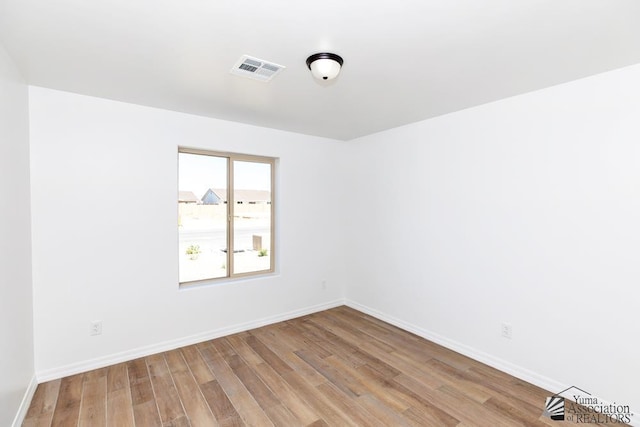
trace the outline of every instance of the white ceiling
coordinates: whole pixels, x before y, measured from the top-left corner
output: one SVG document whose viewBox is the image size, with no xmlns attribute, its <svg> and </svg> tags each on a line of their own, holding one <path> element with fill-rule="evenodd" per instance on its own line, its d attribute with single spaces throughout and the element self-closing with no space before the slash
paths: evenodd
<svg viewBox="0 0 640 427">
<path fill-rule="evenodd" d="M 344 140 L 640 62 L 640 0 L 269 0 L 0 0 L 0 39 L 29 84 L 268 127 Z M 288 67 L 268 84 L 232 75 L 229 71 L 243 53 Z M 304 60 L 317 51 L 330 51 L 341 55 L 346 60 L 340 77 L 324 85 L 312 79 Z"/>
</svg>

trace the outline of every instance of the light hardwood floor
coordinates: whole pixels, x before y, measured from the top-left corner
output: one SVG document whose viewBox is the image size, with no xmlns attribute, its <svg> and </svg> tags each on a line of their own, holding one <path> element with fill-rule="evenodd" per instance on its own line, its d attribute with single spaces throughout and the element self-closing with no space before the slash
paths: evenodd
<svg viewBox="0 0 640 427">
<path fill-rule="evenodd" d="M 23 426 L 137 426 L 358 426 L 560 426 L 574 423 L 553 421 L 542 416 L 544 401 L 551 393 L 347 307 L 333 309 L 284 322 L 41 384 L 37 389 Z"/>
</svg>

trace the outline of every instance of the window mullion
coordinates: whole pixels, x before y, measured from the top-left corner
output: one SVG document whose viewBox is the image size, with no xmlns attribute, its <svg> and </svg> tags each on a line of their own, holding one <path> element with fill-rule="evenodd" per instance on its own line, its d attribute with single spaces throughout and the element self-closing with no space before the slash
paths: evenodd
<svg viewBox="0 0 640 427">
<path fill-rule="evenodd" d="M 228 262 L 228 277 L 234 276 L 234 214 L 235 201 L 234 196 L 234 185 L 233 178 L 234 174 L 233 167 L 233 159 L 230 157 L 227 158 L 228 165 L 227 170 L 228 171 L 227 186 L 228 223 L 227 236 L 228 242 L 227 246 L 228 248 L 227 252 Z"/>
</svg>

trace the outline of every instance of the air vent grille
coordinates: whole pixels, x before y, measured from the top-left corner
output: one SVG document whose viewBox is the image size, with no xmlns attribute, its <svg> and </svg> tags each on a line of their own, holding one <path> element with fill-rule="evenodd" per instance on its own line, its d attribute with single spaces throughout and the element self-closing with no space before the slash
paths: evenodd
<svg viewBox="0 0 640 427">
<path fill-rule="evenodd" d="M 243 55 L 230 71 L 233 74 L 265 82 L 269 81 L 286 67 L 281 65 L 255 58 L 247 55 Z"/>
</svg>

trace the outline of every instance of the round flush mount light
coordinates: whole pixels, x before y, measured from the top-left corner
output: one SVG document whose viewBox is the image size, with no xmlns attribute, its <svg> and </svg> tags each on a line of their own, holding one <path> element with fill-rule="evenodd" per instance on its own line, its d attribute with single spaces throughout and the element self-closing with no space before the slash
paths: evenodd
<svg viewBox="0 0 640 427">
<path fill-rule="evenodd" d="M 308 67 L 315 78 L 321 80 L 333 80 L 339 73 L 343 64 L 343 58 L 336 54 L 323 52 L 314 54 L 308 57 L 306 61 Z"/>
</svg>

